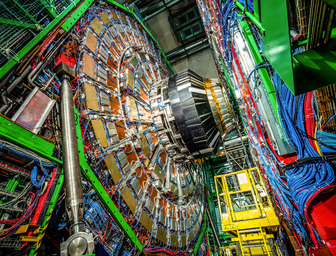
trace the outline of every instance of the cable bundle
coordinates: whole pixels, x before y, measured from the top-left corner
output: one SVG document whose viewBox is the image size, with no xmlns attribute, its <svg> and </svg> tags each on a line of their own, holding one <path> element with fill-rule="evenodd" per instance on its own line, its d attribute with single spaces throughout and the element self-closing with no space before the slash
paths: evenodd
<svg viewBox="0 0 336 256">
<path fill-rule="evenodd" d="M 335 177 L 333 168 L 325 161 L 321 160 L 322 161 L 314 161 L 302 166 L 296 167 L 287 171 L 286 175 L 288 182 L 288 187 L 292 198 L 297 206 L 302 218 L 306 217 L 305 209 L 307 209 L 306 203 L 314 193 L 333 183 Z M 291 137 L 298 151 L 298 160 L 313 157 L 319 157 L 320 155 L 317 151 L 317 147 L 312 145 L 307 137 L 302 135 L 306 134 L 305 119 L 304 111 L 311 105 L 306 101 L 304 105 L 305 97 L 311 98 L 309 94 L 294 97 L 286 85 L 284 85 L 280 93 L 281 111 L 283 115 L 289 136 Z M 314 231 L 311 235 L 315 246 L 318 246 Z"/>
</svg>

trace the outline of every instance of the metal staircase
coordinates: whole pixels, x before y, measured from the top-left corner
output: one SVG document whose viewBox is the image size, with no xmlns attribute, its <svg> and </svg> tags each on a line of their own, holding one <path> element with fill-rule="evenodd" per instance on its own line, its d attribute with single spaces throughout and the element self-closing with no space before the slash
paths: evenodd
<svg viewBox="0 0 336 256">
<path fill-rule="evenodd" d="M 259 255 L 276 256 L 278 255 L 275 247 L 273 241 L 274 238 L 272 234 L 268 234 L 264 228 L 260 227 L 258 228 L 237 230 L 237 238 L 234 238 L 233 241 L 236 241 L 236 246 L 238 254 L 244 256 Z"/>
</svg>

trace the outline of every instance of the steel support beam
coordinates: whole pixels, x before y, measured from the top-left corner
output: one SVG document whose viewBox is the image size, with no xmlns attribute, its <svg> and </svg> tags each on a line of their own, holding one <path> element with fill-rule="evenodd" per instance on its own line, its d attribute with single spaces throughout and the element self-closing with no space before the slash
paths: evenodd
<svg viewBox="0 0 336 256">
<path fill-rule="evenodd" d="M 216 242 L 218 247 L 221 248 L 222 246 L 219 238 L 217 232 L 217 230 L 213 222 L 212 217 L 209 211 L 206 211 L 208 220 L 209 220 L 210 225 L 214 235 L 215 239 Z"/>
</svg>

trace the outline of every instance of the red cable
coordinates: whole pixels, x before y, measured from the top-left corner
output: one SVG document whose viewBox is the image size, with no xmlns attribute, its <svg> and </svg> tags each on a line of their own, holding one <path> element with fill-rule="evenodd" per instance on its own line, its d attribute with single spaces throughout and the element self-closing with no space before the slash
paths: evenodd
<svg viewBox="0 0 336 256">
<path fill-rule="evenodd" d="M 30 176 L 30 173 L 28 173 L 19 169 L 12 167 L 12 166 L 1 163 L 0 162 L 0 166 L 2 166 L 8 168 L 12 170 L 26 174 Z"/>
<path fill-rule="evenodd" d="M 315 119 L 312 107 L 312 104 L 313 92 L 309 92 L 305 94 L 304 103 L 304 108 L 305 124 L 306 132 L 309 136 L 314 137 L 315 133 L 315 128 L 316 124 L 315 123 Z M 315 141 L 313 139 L 309 138 L 308 137 L 309 142 L 316 152 L 318 152 Z"/>
</svg>

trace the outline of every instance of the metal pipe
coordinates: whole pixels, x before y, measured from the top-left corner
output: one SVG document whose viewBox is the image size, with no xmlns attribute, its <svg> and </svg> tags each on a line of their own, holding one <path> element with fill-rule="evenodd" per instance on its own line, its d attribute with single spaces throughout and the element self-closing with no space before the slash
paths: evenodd
<svg viewBox="0 0 336 256">
<path fill-rule="evenodd" d="M 34 84 L 33 77 L 38 70 L 39 70 L 43 63 L 42 61 L 38 63 L 38 64 L 33 71 L 29 74 L 27 79 L 30 86 L 31 85 L 33 87 L 37 86 Z"/>
<path fill-rule="evenodd" d="M 335 10 L 334 9 L 330 9 L 330 10 L 327 26 L 325 34 L 324 43 L 325 44 L 327 44 L 329 41 L 331 37 L 332 27 L 333 22 L 335 14 Z"/>
<path fill-rule="evenodd" d="M 82 189 L 80 168 L 79 161 L 77 140 L 73 103 L 73 95 L 71 86 L 69 82 L 70 78 L 68 75 L 64 74 L 62 78 L 62 84 L 60 93 L 61 101 L 61 111 L 62 143 L 63 165 L 65 179 L 64 180 L 66 192 L 65 205 L 70 220 L 72 224 L 72 233 L 76 233 L 82 231 L 82 224 L 83 212 L 84 198 Z"/>
<path fill-rule="evenodd" d="M 246 136 L 239 137 L 235 139 L 234 139 L 224 142 L 225 146 L 227 146 L 238 143 L 239 142 L 242 140 L 247 140 L 249 137 L 245 135 Z"/>
<path fill-rule="evenodd" d="M 22 72 L 20 76 L 15 79 L 9 86 L 6 90 L 6 94 L 9 94 L 28 74 L 31 70 L 31 65 L 28 65 L 26 69 Z M 0 113 L 4 113 L 7 109 L 9 106 L 7 98 L 5 95 L 5 93 L 3 93 L 0 98 L 3 104 L 0 109 Z"/>
<path fill-rule="evenodd" d="M 236 1 L 235 3 L 239 9 L 241 9 L 247 17 L 251 19 L 251 20 L 261 31 L 263 34 L 265 31 L 265 30 L 260 22 L 252 13 L 248 12 L 245 8 L 240 2 Z"/>
<path fill-rule="evenodd" d="M 63 44 L 68 37 L 68 34 L 63 34 L 58 40 L 55 44 L 55 45 L 47 54 L 43 61 L 39 62 L 31 74 L 29 74 L 28 79 L 28 83 L 33 87 L 35 87 L 34 81 L 37 77 L 39 74 L 45 67 L 49 62 L 51 58 L 52 57 L 56 54 L 58 50 Z"/>
<path fill-rule="evenodd" d="M 9 115 L 13 109 L 14 109 L 21 103 L 24 98 L 23 96 L 25 95 L 28 89 L 25 86 L 21 92 L 21 96 L 22 95 L 19 99 L 18 97 L 15 102 L 12 102 L 12 103 L 3 114 L 6 116 L 10 116 Z"/>
<path fill-rule="evenodd" d="M 222 246 L 220 242 L 220 240 L 217 233 L 217 230 L 213 222 L 212 217 L 209 211 L 209 209 L 207 209 L 206 214 L 207 212 L 207 217 L 210 223 L 211 227 L 213 231 L 214 236 L 217 244 L 220 249 Z"/>
<path fill-rule="evenodd" d="M 11 72 L 1 81 L 0 85 L 0 89 L 1 89 L 6 85 L 9 80 L 9 79 L 13 77 L 13 75 L 15 76 L 17 75 L 17 71 L 18 71 L 27 63 L 28 59 L 28 57 L 25 57 L 25 58 L 21 60 L 21 61 L 16 68 L 13 68 Z"/>
</svg>

